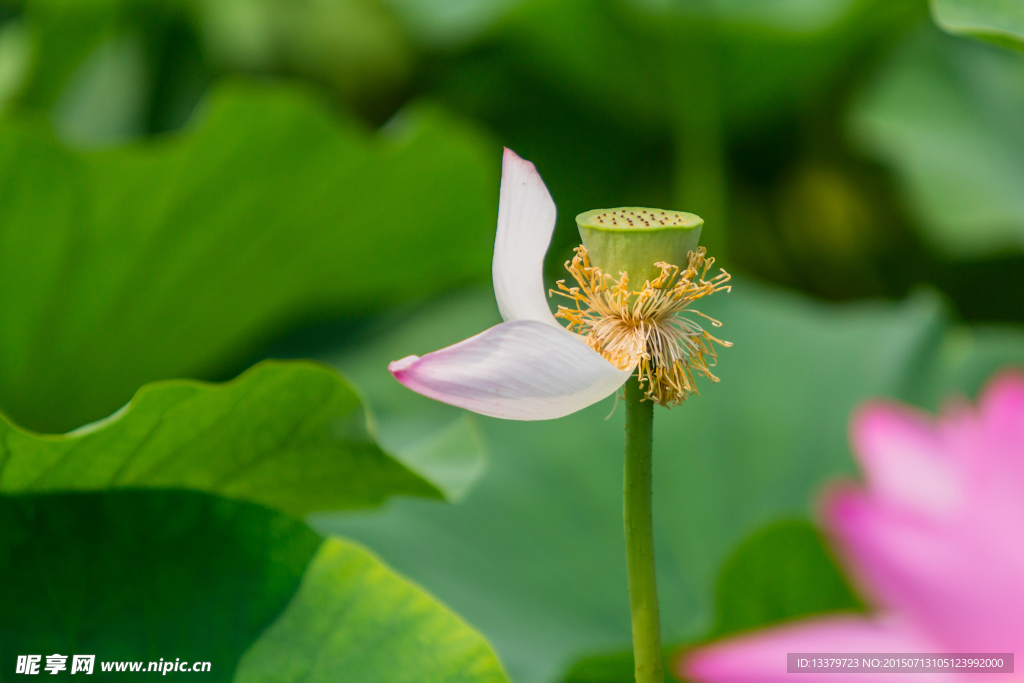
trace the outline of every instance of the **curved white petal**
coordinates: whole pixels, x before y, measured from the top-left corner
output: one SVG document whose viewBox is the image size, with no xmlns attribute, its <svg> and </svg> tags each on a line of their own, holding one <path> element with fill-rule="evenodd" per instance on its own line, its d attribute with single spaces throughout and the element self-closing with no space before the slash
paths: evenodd
<svg viewBox="0 0 1024 683">
<path fill-rule="evenodd" d="M 561 327 L 550 312 L 543 280 L 544 258 L 550 242 L 557 215 L 555 204 L 533 164 L 522 159 L 505 147 L 503 159 L 496 238 L 492 266 L 493 285 L 499 309 L 504 320 L 536 320 L 555 327 Z"/>
<path fill-rule="evenodd" d="M 627 380 L 632 371 L 618 369 L 570 333 L 531 319 L 500 324 L 464 341 L 421 357 L 411 356 L 391 363 L 388 370 L 405 386 L 428 397 L 486 415 L 505 419 L 528 420 L 554 419 L 573 413 L 611 394 Z"/>
</svg>

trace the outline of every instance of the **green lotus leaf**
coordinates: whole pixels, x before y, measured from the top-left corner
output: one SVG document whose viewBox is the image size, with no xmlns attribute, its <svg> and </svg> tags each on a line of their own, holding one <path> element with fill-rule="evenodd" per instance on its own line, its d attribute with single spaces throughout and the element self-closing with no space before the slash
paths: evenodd
<svg viewBox="0 0 1024 683">
<path fill-rule="evenodd" d="M 281 616 L 243 656 L 235 678 L 235 683 L 287 682 L 372 681 L 431 683 L 502 683 L 507 681 L 499 663 L 483 638 L 415 585 L 395 574 L 366 550 L 348 541 L 329 539 L 323 543 L 307 569 L 300 588 Z"/>
<path fill-rule="evenodd" d="M 499 161 L 489 158 L 475 133 L 433 108 L 406 109 L 383 133 L 371 137 L 358 124 L 332 115 L 321 103 L 298 90 L 275 85 L 235 83 L 216 88 L 192 126 L 178 134 L 113 149 L 77 153 L 59 144 L 47 130 L 19 121 L 0 126 L 0 191 L 7 199 L 0 207 L 0 347 L 0 408 L 20 424 L 39 431 L 65 431 L 112 413 L 146 382 L 176 377 L 216 378 L 235 375 L 260 347 L 291 326 L 323 316 L 353 317 L 489 276 Z"/>
<path fill-rule="evenodd" d="M 210 662 L 200 677 L 211 682 L 325 680 L 364 683 L 383 681 L 455 681 L 463 683 L 503 683 L 502 668 L 484 639 L 437 601 L 352 542 L 320 538 L 298 519 L 260 506 L 187 491 L 120 491 L 0 497 L 0 646 L 5 681 L 19 654 L 66 654 L 69 674 L 72 654 L 95 654 L 93 677 L 102 681 L 134 675 L 103 669 L 117 662 L 138 664 L 144 672 L 150 664 Z"/>
<path fill-rule="evenodd" d="M 928 244 L 947 257 L 961 260 L 1024 250 L 1024 195 L 1019 191 L 1024 182 L 1024 117 L 1019 116 L 1024 103 L 1024 62 L 1019 55 L 987 45 L 946 36 L 928 26 L 909 37 L 882 68 L 877 77 L 854 104 L 849 120 L 851 135 L 864 152 L 890 167 L 902 187 L 917 227 Z"/>
<path fill-rule="evenodd" d="M 1024 5 L 1014 0 L 931 0 L 930 5 L 933 18 L 940 27 L 951 33 L 969 35 L 1024 52 Z"/>
<path fill-rule="evenodd" d="M 0 493 L 17 494 L 62 491 L 95 491 L 130 488 L 188 489 L 266 505 L 298 516 L 317 510 L 345 509 L 378 505 L 389 495 L 442 496 L 436 487 L 380 449 L 369 429 L 365 409 L 353 388 L 333 370 L 313 363 L 265 361 L 229 383 L 214 385 L 188 380 L 167 380 L 144 386 L 124 408 L 108 418 L 64 435 L 40 435 L 20 428 L 0 418 Z"/>
</svg>

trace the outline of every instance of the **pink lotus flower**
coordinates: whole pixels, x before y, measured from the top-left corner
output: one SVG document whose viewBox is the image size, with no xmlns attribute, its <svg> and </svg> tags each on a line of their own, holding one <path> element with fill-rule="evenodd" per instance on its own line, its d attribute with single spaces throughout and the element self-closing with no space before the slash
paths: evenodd
<svg viewBox="0 0 1024 683">
<path fill-rule="evenodd" d="M 852 423 L 853 448 L 865 473 L 866 487 L 842 486 L 826 497 L 823 520 L 856 584 L 877 609 L 872 616 L 832 616 L 809 619 L 729 639 L 688 653 L 678 664 L 679 673 L 693 680 L 717 683 L 795 680 L 787 672 L 787 652 L 869 653 L 1024 653 L 1024 375 L 1006 374 L 992 382 L 983 393 L 976 411 L 962 404 L 948 410 L 937 420 L 902 405 L 873 402 L 858 412 Z M 797 676 L 800 682 L 908 681 L 906 674 L 807 674 Z M 1002 680 L 1006 675 L 945 673 L 928 675 L 928 680 Z"/>
</svg>

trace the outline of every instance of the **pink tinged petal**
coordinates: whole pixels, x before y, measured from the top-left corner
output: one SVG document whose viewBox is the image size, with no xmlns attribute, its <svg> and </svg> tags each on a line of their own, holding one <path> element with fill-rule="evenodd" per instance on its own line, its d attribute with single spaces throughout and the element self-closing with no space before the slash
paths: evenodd
<svg viewBox="0 0 1024 683">
<path fill-rule="evenodd" d="M 1001 424 L 1013 424 L 1024 431 L 1024 374 L 1010 370 L 993 379 L 985 388 L 979 401 L 980 409 L 986 420 Z"/>
<path fill-rule="evenodd" d="M 503 158 L 497 229 L 492 267 L 493 286 L 500 313 L 505 321 L 534 320 L 556 327 L 561 327 L 551 314 L 543 279 L 544 258 L 550 243 L 556 220 L 556 207 L 543 181 L 532 163 L 522 159 L 506 147 Z"/>
<path fill-rule="evenodd" d="M 854 417 L 851 430 L 854 449 L 865 472 L 872 495 L 889 504 L 911 509 L 927 515 L 946 516 L 954 513 L 964 500 L 957 463 L 946 448 L 937 430 L 927 417 L 903 406 L 879 403 L 865 405 Z"/>
<path fill-rule="evenodd" d="M 999 552 L 1002 567 L 1016 568 L 1018 576 L 1024 576 L 1024 375 L 1018 371 L 1004 371 L 991 380 L 982 392 L 979 400 L 978 415 L 972 422 L 973 429 L 966 433 L 963 451 L 973 456 L 967 486 L 971 502 L 967 523 L 971 525 L 971 536 L 977 542 Z M 1024 596 L 1017 609 L 1024 612 Z M 1024 633 L 1021 637 L 1024 646 Z"/>
<path fill-rule="evenodd" d="M 619 370 L 571 333 L 530 319 L 500 324 L 462 342 L 419 358 L 412 356 L 391 363 L 389 370 L 405 386 L 428 397 L 482 414 L 505 419 L 528 420 L 554 419 L 576 412 L 612 394 L 627 380 L 633 370 Z"/>
<path fill-rule="evenodd" d="M 991 381 L 983 392 L 979 402 L 982 436 L 978 442 L 979 457 L 984 459 L 986 479 L 1000 479 L 999 486 L 1019 501 L 1024 501 L 1024 375 L 1018 372 L 1005 372 Z"/>
<path fill-rule="evenodd" d="M 888 506 L 856 490 L 836 491 L 825 507 L 825 518 L 855 579 L 884 607 L 897 613 L 942 644 L 948 652 L 1004 652 L 1018 650 L 1024 645 L 1024 563 L 1020 548 L 1023 544 L 1021 519 L 981 521 L 969 515 L 950 521 L 939 521 Z"/>
<path fill-rule="evenodd" d="M 729 639 L 689 652 L 678 661 L 676 669 L 679 674 L 692 680 L 710 683 L 767 683 L 796 681 L 810 683 L 816 681 L 885 683 L 890 680 L 904 683 L 917 677 L 896 673 L 803 673 L 798 675 L 787 673 L 787 653 L 915 653 L 942 652 L 938 645 L 905 623 L 891 618 L 870 618 L 854 616 L 830 616 L 793 623 Z M 928 681 L 956 681 L 953 675 L 929 674 Z"/>
</svg>

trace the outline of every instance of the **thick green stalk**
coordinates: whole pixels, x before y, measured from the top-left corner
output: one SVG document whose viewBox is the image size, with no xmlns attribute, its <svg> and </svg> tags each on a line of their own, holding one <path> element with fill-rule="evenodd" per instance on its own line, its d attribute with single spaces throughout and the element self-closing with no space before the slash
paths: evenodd
<svg viewBox="0 0 1024 683">
<path fill-rule="evenodd" d="M 658 602 L 655 573 L 652 507 L 652 454 L 653 402 L 643 400 L 643 390 L 634 374 L 625 385 L 626 406 L 624 484 L 624 520 L 627 561 L 627 579 L 631 610 L 636 683 L 663 683 L 664 679 Z"/>
</svg>

